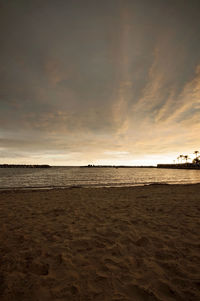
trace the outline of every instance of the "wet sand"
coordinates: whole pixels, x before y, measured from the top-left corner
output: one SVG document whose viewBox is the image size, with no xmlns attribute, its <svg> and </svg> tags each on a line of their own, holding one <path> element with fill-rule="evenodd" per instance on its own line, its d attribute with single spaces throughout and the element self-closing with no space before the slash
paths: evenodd
<svg viewBox="0 0 200 301">
<path fill-rule="evenodd" d="M 153 185 L 144 187 L 114 188 L 75 188 L 59 190 L 5 191 L 0 191 L 0 300 L 26 301 L 65 300 L 133 301 L 138 300 L 185 300 L 189 301 L 200 300 L 200 184 L 194 185 Z"/>
</svg>

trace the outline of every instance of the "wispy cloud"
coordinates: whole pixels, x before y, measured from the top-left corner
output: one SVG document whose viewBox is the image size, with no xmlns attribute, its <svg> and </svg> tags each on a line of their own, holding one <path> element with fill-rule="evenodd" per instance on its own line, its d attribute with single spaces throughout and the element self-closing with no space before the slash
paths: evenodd
<svg viewBox="0 0 200 301">
<path fill-rule="evenodd" d="M 137 159 L 139 163 L 145 156 L 166 156 L 180 151 L 187 152 L 194 148 L 200 148 L 200 143 L 197 139 L 200 127 L 200 46 L 199 37 L 200 25 L 198 13 L 199 9 L 199 1 L 186 2 L 178 0 L 172 2 L 162 1 L 112 1 L 79 1 L 77 6 L 74 1 L 61 1 L 60 5 L 52 1 L 31 1 L 29 6 L 25 0 L 16 6 L 14 2 L 1 1 L 1 10 L 0 23 L 2 30 L 2 46 L 0 60 L 0 107 L 0 150 L 2 157 L 21 158 L 53 161 L 57 159 L 65 164 L 104 160 L 130 162 Z"/>
</svg>

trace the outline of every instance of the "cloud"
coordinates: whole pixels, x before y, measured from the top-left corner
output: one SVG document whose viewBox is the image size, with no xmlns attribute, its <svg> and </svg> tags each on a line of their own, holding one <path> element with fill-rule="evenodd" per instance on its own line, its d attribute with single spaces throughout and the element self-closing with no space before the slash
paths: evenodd
<svg viewBox="0 0 200 301">
<path fill-rule="evenodd" d="M 63 162 L 83 162 L 89 159 L 96 160 L 111 157 L 118 159 L 124 156 L 124 160 L 139 158 L 147 154 L 154 155 L 173 153 L 180 150 L 187 151 L 191 148 L 200 148 L 196 137 L 199 131 L 200 109 L 199 99 L 200 95 L 200 43 L 198 38 L 200 27 L 198 12 L 200 3 L 194 0 L 186 3 L 182 1 L 114 1 L 79 1 L 77 6 L 74 1 L 60 1 L 59 4 L 53 1 L 22 1 L 16 7 L 15 2 L 1 1 L 1 9 L 2 47 L 0 59 L 0 107 L 0 145 L 4 153 L 29 158 L 46 158 L 54 160 L 56 155 Z"/>
</svg>

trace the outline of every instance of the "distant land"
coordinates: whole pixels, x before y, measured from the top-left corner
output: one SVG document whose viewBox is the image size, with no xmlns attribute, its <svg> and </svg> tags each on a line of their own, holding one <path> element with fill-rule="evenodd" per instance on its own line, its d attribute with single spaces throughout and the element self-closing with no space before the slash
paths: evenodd
<svg viewBox="0 0 200 301">
<path fill-rule="evenodd" d="M 54 167 L 70 167 L 91 168 L 159 168 L 164 169 L 162 168 L 169 169 L 196 169 L 194 170 L 200 169 L 200 164 L 188 163 L 179 163 L 177 164 L 157 164 L 157 166 L 146 166 L 144 165 L 139 166 L 115 165 L 93 165 L 91 164 L 83 166 L 53 166 Z M 45 164 L 39 165 L 15 164 L 0 164 L 0 168 L 49 168 L 53 167 L 49 165 Z"/>
<path fill-rule="evenodd" d="M 82 168 L 156 168 L 156 166 L 135 166 L 119 165 L 94 165 L 90 164 L 85 166 L 79 166 Z"/>
<path fill-rule="evenodd" d="M 158 164 L 157 167 L 158 168 L 175 169 L 200 169 L 200 164 L 190 163 L 180 163 L 176 164 Z"/>
<path fill-rule="evenodd" d="M 200 164 L 192 163 L 179 163 L 177 164 L 157 164 L 157 166 L 127 166 L 121 165 L 117 166 L 113 165 L 94 165 L 90 164 L 86 166 L 79 166 L 82 168 L 158 168 L 175 169 L 200 169 Z"/>
<path fill-rule="evenodd" d="M 18 164 L 0 164 L 0 168 L 49 168 L 52 166 L 48 165 L 44 164 L 45 165 L 34 165 Z"/>
</svg>

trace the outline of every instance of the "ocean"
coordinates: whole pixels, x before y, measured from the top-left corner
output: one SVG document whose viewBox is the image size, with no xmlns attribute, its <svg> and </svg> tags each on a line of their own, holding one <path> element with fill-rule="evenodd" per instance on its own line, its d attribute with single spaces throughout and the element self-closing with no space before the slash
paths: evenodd
<svg viewBox="0 0 200 301">
<path fill-rule="evenodd" d="M 161 169 L 153 168 L 98 168 L 64 167 L 54 167 L 46 169 L 38 168 L 0 168 L 0 189 L 25 188 L 62 188 L 74 186 L 81 186 L 85 187 L 89 186 L 102 187 L 135 186 L 142 185 L 147 185 L 155 183 L 179 184 L 200 183 L 200 170 Z"/>
</svg>

